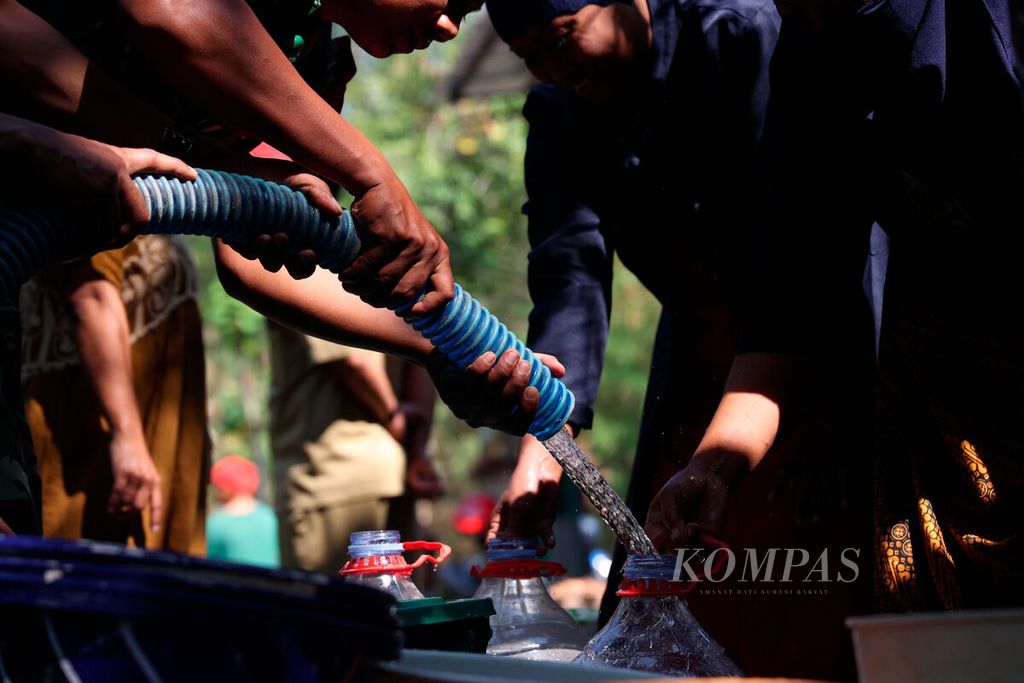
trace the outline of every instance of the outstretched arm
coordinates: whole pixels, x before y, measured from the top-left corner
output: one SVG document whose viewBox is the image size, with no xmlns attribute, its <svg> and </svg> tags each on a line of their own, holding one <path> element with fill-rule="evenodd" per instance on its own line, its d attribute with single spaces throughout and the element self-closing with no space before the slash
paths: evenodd
<svg viewBox="0 0 1024 683">
<path fill-rule="evenodd" d="M 95 251 L 131 236 L 149 220 L 149 209 L 131 178 L 131 174 L 142 172 L 162 173 L 185 179 L 195 179 L 195 171 L 179 160 L 147 149 L 121 148 L 61 132 L 30 121 L 0 113 L 0 147 L 5 163 L 0 164 L 0 183 L 21 205 L 49 207 L 86 235 L 85 243 Z"/>
<path fill-rule="evenodd" d="M 247 259 L 219 240 L 215 240 L 214 247 L 219 277 L 226 291 L 234 297 L 279 323 L 309 335 L 349 346 L 374 350 L 401 357 L 423 365 L 434 347 L 389 310 L 373 308 L 341 288 L 335 276 L 320 268 L 308 279 L 296 281 L 283 272 L 271 273 L 259 264 Z"/>
<path fill-rule="evenodd" d="M 602 230 L 601 217 L 585 200 L 594 154 L 579 138 L 568 91 L 552 86 L 541 86 L 530 92 L 524 112 L 530 125 L 525 166 L 531 251 L 528 272 L 532 307 L 528 341 L 531 348 L 555 354 L 566 363 L 566 383 L 573 392 L 577 403 L 569 420 L 571 429 L 590 427 L 602 370 L 611 309 L 612 249 Z M 517 465 L 493 513 L 488 536 L 502 535 L 536 537 L 548 548 L 555 544 L 553 529 L 561 467 L 535 438 L 525 437 L 520 443 Z"/>
<path fill-rule="evenodd" d="M 662 549 L 683 547 L 697 529 L 714 535 L 720 532 L 728 495 L 763 458 L 776 439 L 784 410 L 806 384 L 810 361 L 775 353 L 744 353 L 736 356 L 722 399 L 702 440 L 688 465 L 671 478 L 652 501 L 647 517 L 646 530 L 655 545 Z"/>
<path fill-rule="evenodd" d="M 214 245 L 220 281 L 228 293 L 281 324 L 309 335 L 345 345 L 374 350 L 401 357 L 427 369 L 442 399 L 456 415 L 474 426 L 488 426 L 515 434 L 523 434 L 539 403 L 537 388 L 527 386 L 530 364 L 516 361 L 515 352 L 510 351 L 498 360 L 493 353 L 484 354 L 467 368 L 453 368 L 429 342 L 389 310 L 372 307 L 342 289 L 329 272 L 319 269 L 309 278 L 298 282 L 282 272 L 270 273 L 258 264 L 243 257 L 219 240 Z M 558 378 L 565 370 L 554 357 L 537 354 Z"/>
<path fill-rule="evenodd" d="M 0 93 L 0 103 L 6 112 L 26 116 L 66 130 L 116 144 L 137 147 L 156 147 L 169 120 L 149 105 L 133 97 L 95 65 L 51 25 L 13 0 L 0 0 L 0 82 L 4 86 Z"/>
<path fill-rule="evenodd" d="M 390 165 L 370 142 L 306 84 L 243 0 L 120 0 L 125 30 L 170 83 L 208 110 L 267 141 L 313 171 L 338 182 L 354 196 L 353 216 L 381 242 L 355 261 L 341 276 L 348 288 L 375 304 L 396 304 L 414 297 L 426 283 L 431 290 L 415 311 L 434 310 L 454 295 L 447 246 L 415 205 Z"/>
</svg>

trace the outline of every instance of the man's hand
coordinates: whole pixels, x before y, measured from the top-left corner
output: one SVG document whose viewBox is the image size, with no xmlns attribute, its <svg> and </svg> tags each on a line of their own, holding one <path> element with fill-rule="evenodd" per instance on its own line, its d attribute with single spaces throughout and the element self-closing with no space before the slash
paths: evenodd
<svg viewBox="0 0 1024 683">
<path fill-rule="evenodd" d="M 397 177 L 391 175 L 385 181 L 375 185 L 357 196 L 351 208 L 352 214 L 369 243 L 364 252 L 339 276 L 346 290 L 359 296 L 366 302 L 378 307 L 397 307 L 424 293 L 424 298 L 413 306 L 412 313 L 428 313 L 444 305 L 454 294 L 454 282 L 450 268 L 448 247 L 416 206 Z"/>
<path fill-rule="evenodd" d="M 162 520 L 163 508 L 159 476 L 154 467 L 146 443 L 132 376 L 132 355 L 128 320 L 119 287 L 107 280 L 100 278 L 89 261 L 70 266 L 72 279 L 83 279 L 68 295 L 68 301 L 74 314 L 74 334 L 85 379 L 95 391 L 100 411 L 110 426 L 110 453 L 113 483 L 107 510 L 112 514 L 137 513 L 149 506 L 151 510 L 151 527 L 158 530 Z"/>
<path fill-rule="evenodd" d="M 415 401 L 401 401 L 385 426 L 391 436 L 403 446 L 407 460 L 405 476 L 405 490 L 417 499 L 435 499 L 444 494 L 444 487 L 429 455 L 426 450 L 426 443 L 430 427 L 428 417 Z"/>
<path fill-rule="evenodd" d="M 508 487 L 497 503 L 492 513 L 487 540 L 498 538 L 538 538 L 541 552 L 554 547 L 556 542 L 553 530 L 557 509 L 559 481 L 562 475 L 562 468 L 534 436 L 527 435 L 521 440 L 518 463 L 510 479 Z"/>
<path fill-rule="evenodd" d="M 113 486 L 108 504 L 108 513 L 115 515 L 127 513 L 141 512 L 150 506 L 150 526 L 153 533 L 160 529 L 163 519 L 163 504 L 161 488 L 161 478 L 152 461 L 149 451 L 141 434 L 129 435 L 116 432 L 112 437 L 110 449 L 112 470 L 114 479 Z"/>
<path fill-rule="evenodd" d="M 120 160 L 120 165 L 114 160 L 112 171 L 116 173 L 115 183 L 117 188 L 118 204 L 122 209 L 122 226 L 120 237 L 125 242 L 150 220 L 149 208 L 131 177 L 136 174 L 170 175 L 183 180 L 195 180 L 196 171 L 179 159 L 149 149 L 125 148 L 88 142 L 106 147 Z"/>
<path fill-rule="evenodd" d="M 418 432 L 424 425 L 426 417 L 422 409 L 416 403 L 409 401 L 401 401 L 391 413 L 384 425 L 393 438 L 407 449 L 410 437 Z"/>
<path fill-rule="evenodd" d="M 695 455 L 688 466 L 674 475 L 657 494 L 649 508 L 645 529 L 648 536 L 661 552 L 670 552 L 675 548 L 685 547 L 701 533 L 716 536 L 720 534 L 729 492 L 743 477 L 749 465 L 744 456 L 725 450 L 717 450 Z"/>
<path fill-rule="evenodd" d="M 32 163 L 41 178 L 46 178 L 46 198 L 39 197 L 40 190 L 29 189 L 28 197 L 45 202 L 40 206 L 58 206 L 62 217 L 74 221 L 88 247 L 94 250 L 123 244 L 135 236 L 138 230 L 150 220 L 150 210 L 131 177 L 133 173 L 155 173 L 175 176 L 185 180 L 195 180 L 196 171 L 180 160 L 152 151 L 116 146 L 57 131 L 43 126 L 35 126 L 33 136 L 36 143 Z"/>
<path fill-rule="evenodd" d="M 9 178 L 20 189 L 27 204 L 57 208 L 62 219 L 76 226 L 85 248 L 93 251 L 123 244 L 150 220 L 148 206 L 131 178 L 132 173 L 149 173 L 171 175 L 187 180 L 196 178 L 195 171 L 180 160 L 148 149 L 122 148 L 60 132 L 50 128 L 11 117 L 4 117 L 0 124 L 5 132 L 13 129 L 14 137 L 21 142 L 15 146 L 13 158 L 22 162 L 12 165 L 21 170 Z"/>
<path fill-rule="evenodd" d="M 510 349 L 498 359 L 492 351 L 482 355 L 464 371 L 457 370 L 437 351 L 428 360 L 427 367 L 441 398 L 455 415 L 473 427 L 489 427 L 520 436 L 525 434 L 539 403 L 539 391 L 534 387 L 528 386 L 530 375 L 530 363 L 520 360 L 518 353 Z M 557 379 L 565 375 L 565 369 L 555 357 L 544 354 L 535 354 Z"/>
</svg>

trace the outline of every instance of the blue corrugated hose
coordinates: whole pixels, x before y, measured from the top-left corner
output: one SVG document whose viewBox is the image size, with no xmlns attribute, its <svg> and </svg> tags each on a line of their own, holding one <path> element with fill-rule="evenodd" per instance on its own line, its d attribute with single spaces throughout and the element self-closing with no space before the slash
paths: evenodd
<svg viewBox="0 0 1024 683">
<path fill-rule="evenodd" d="M 349 213 L 345 210 L 340 217 L 326 217 L 310 205 L 301 193 L 268 181 L 225 172 L 200 170 L 195 181 L 150 176 L 134 179 L 149 204 L 152 218 L 142 233 L 202 235 L 245 242 L 261 234 L 280 232 L 288 233 L 291 250 L 313 249 L 322 267 L 336 273 L 345 269 L 361 252 L 361 239 Z M 530 385 L 538 389 L 541 401 L 528 431 L 543 441 L 556 433 L 567 420 L 575 404 L 571 392 L 501 323 L 456 283 L 454 299 L 442 309 L 421 317 L 409 313 L 413 300 L 394 311 L 428 339 L 460 370 L 487 351 L 500 355 L 512 347 L 531 365 Z M 73 234 L 67 234 L 43 213 L 32 211 L 11 211 L 0 214 L 0 286 L 6 301 L 29 277 L 56 260 L 80 255 L 83 250 Z"/>
</svg>

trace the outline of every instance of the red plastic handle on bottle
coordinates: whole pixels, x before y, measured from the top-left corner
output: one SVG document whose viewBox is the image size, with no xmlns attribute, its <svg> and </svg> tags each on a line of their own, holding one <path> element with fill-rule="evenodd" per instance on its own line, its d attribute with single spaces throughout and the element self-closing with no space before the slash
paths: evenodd
<svg viewBox="0 0 1024 683">
<path fill-rule="evenodd" d="M 427 554 L 421 555 L 416 561 L 411 564 L 406 563 L 401 555 L 396 555 L 392 562 L 384 558 L 392 556 L 374 556 L 354 558 L 347 561 L 343 568 L 339 571 L 339 575 L 374 574 L 385 574 L 408 575 L 428 561 L 436 565 L 444 561 L 451 554 L 451 546 L 438 542 L 415 541 L 402 543 L 403 551 L 415 550 L 438 551 L 437 557 Z M 382 560 L 387 563 L 382 565 Z"/>
<path fill-rule="evenodd" d="M 551 576 L 563 576 L 567 570 L 560 563 L 531 559 L 522 560 L 501 560 L 488 562 L 482 570 L 476 566 L 471 567 L 470 574 L 475 577 L 486 578 L 533 578 Z"/>
<path fill-rule="evenodd" d="M 433 551 L 438 551 L 437 557 L 427 554 L 423 554 L 414 562 L 408 566 L 412 569 L 415 569 L 427 562 L 438 565 L 448 558 L 451 553 L 451 547 L 445 544 L 438 542 L 416 541 L 402 543 L 404 551 L 416 550 Z"/>
</svg>

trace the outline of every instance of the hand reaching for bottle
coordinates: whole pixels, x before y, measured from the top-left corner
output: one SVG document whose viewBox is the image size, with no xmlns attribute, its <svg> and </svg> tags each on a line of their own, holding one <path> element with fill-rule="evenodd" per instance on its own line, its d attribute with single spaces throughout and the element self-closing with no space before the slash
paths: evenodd
<svg viewBox="0 0 1024 683">
<path fill-rule="evenodd" d="M 527 435 L 521 440 L 518 463 L 511 477 L 507 488 L 498 501 L 492 513 L 487 539 L 502 538 L 538 538 L 540 552 L 553 548 L 556 543 L 553 527 L 557 511 L 559 481 L 562 475 L 562 468 L 541 443 L 534 437 Z"/>
<path fill-rule="evenodd" d="M 725 450 L 716 450 L 695 455 L 688 466 L 675 474 L 656 495 L 649 508 L 644 530 L 660 552 L 670 552 L 693 544 L 701 533 L 716 537 L 720 535 L 729 493 L 747 471 L 748 463 L 744 456 Z"/>
</svg>

